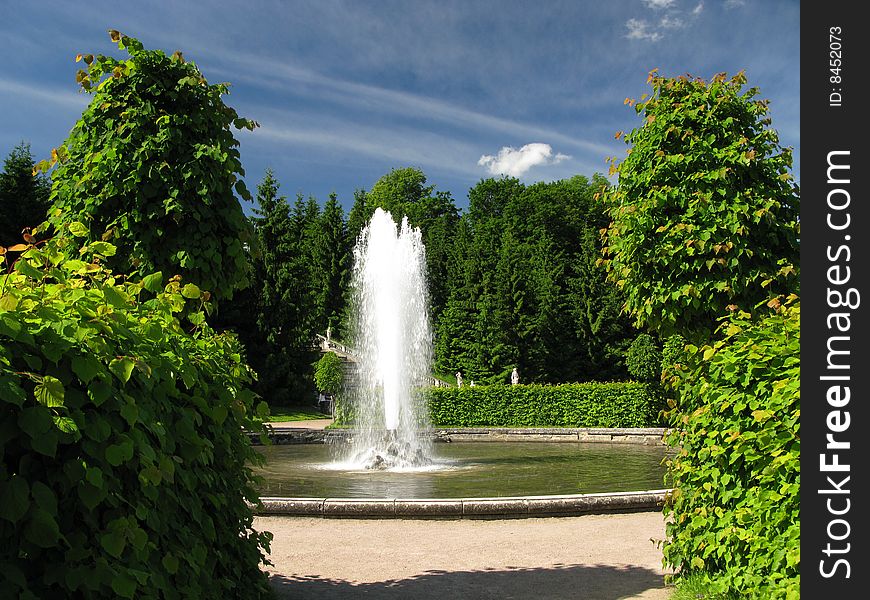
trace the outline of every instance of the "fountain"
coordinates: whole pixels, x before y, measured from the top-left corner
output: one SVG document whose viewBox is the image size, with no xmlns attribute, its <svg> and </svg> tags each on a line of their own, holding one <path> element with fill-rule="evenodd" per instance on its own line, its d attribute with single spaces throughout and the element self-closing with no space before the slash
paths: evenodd
<svg viewBox="0 0 870 600">
<path fill-rule="evenodd" d="M 354 335 L 357 358 L 357 380 L 349 392 L 355 411 L 355 435 L 344 463 L 359 468 L 385 470 L 414 470 L 432 465 L 432 441 L 419 433 L 429 426 L 425 407 L 417 391 L 430 374 L 432 339 L 428 318 L 428 305 L 425 271 L 425 252 L 419 229 L 410 227 L 405 217 L 398 228 L 390 213 L 378 208 L 360 235 L 354 250 L 354 265 L 352 285 L 355 310 Z"/>
</svg>

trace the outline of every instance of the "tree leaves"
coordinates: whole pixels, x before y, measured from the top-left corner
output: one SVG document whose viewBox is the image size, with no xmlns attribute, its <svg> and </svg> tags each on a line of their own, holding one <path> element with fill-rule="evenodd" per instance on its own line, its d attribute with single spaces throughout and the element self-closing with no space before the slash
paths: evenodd
<svg viewBox="0 0 870 600">
<path fill-rule="evenodd" d="M 6 463 L 0 470 L 0 522 L 9 542 L 0 548 L 5 591 L 16 597 L 137 596 L 145 584 L 154 595 L 178 594 L 179 556 L 184 556 L 185 593 L 194 597 L 237 597 L 239 588 L 254 599 L 268 593 L 267 579 L 259 569 L 266 539 L 249 531 L 251 512 L 245 501 L 257 498 L 246 463 L 258 460 L 245 432 L 261 430 L 253 408 L 256 396 L 246 388 L 253 379 L 236 336 L 216 333 L 203 321 L 192 336 L 183 330 L 177 316 L 188 309 L 208 310 L 208 295 L 197 286 L 186 288 L 190 299 L 181 294 L 188 282 L 174 276 L 164 287 L 159 270 L 143 282 L 136 276 L 117 276 L 105 267 L 114 245 L 102 240 L 88 244 L 89 236 L 76 237 L 71 230 L 65 235 L 29 244 L 16 262 L 17 269 L 0 279 L 7 300 L 0 312 L 0 439 Z M 221 498 L 221 519 L 212 519 L 214 498 Z M 19 569 L 21 557 L 47 568 Z M 93 262 L 78 258 L 91 252 Z M 218 552 L 206 552 L 216 544 L 221 546 Z M 139 301 L 143 288 L 150 296 Z"/>
<path fill-rule="evenodd" d="M 117 376 L 122 382 L 126 383 L 130 378 L 135 364 L 134 360 L 126 356 L 114 358 L 108 365 L 109 370 Z"/>
<path fill-rule="evenodd" d="M 224 85 L 209 85 L 195 64 L 184 60 L 180 51 L 170 56 L 159 50 L 145 50 L 140 42 L 111 29 L 110 36 L 129 55 L 122 60 L 100 55 L 76 78 L 86 90 L 98 90 L 57 156 L 58 165 L 52 175 L 54 208 L 49 220 L 56 228 L 92 241 L 87 249 L 113 270 L 127 271 L 132 267 L 142 274 L 158 272 L 183 275 L 184 280 L 211 291 L 218 298 L 228 298 L 247 283 L 248 265 L 244 242 L 250 242 L 250 230 L 237 195 L 249 199 L 232 129 L 239 116 L 223 102 Z M 146 289 L 159 293 L 155 280 L 148 280 Z M 195 157 L 191 160 L 165 160 L 169 156 Z M 112 230 L 111 240 L 103 238 L 103 233 Z"/>
<path fill-rule="evenodd" d="M 667 79 L 653 74 L 650 80 L 653 92 L 649 100 L 636 108 L 646 118 L 643 125 L 624 136 L 630 152 L 618 167 L 619 183 L 602 196 L 612 219 L 604 234 L 604 261 L 610 279 L 626 291 L 626 308 L 638 326 L 648 327 L 665 336 L 678 332 L 699 339 L 709 336 L 730 303 L 750 307 L 779 294 L 787 294 L 798 289 L 799 194 L 796 185 L 778 175 L 791 169 L 791 151 L 780 147 L 762 109 L 753 98 L 757 90 L 742 91 L 744 76 L 709 83 L 699 79 Z M 791 268 L 781 272 L 783 262 Z"/>
<path fill-rule="evenodd" d="M 50 376 L 44 376 L 40 382 L 34 387 L 34 394 L 38 402 L 48 407 L 62 407 L 65 393 L 64 387 L 61 381 L 54 377 Z"/>
</svg>

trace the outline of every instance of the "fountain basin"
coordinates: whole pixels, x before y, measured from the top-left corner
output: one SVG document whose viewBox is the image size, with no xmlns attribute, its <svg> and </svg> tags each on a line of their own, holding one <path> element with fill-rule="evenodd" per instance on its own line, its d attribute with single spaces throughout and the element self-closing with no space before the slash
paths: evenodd
<svg viewBox="0 0 870 600">
<path fill-rule="evenodd" d="M 457 442 L 438 444 L 433 465 L 398 472 L 372 471 L 335 463 L 333 457 L 341 455 L 341 449 L 332 444 L 277 445 L 259 448 L 267 457 L 267 465 L 257 473 L 267 479 L 259 489 L 264 503 L 259 513 L 335 517 L 442 517 L 446 518 L 561 515 L 594 512 L 661 509 L 667 489 L 663 485 L 666 470 L 662 462 L 669 449 L 661 443 L 661 435 L 635 430 L 598 430 L 592 435 L 587 430 L 559 431 L 537 430 L 460 431 L 452 437 L 464 435 L 476 439 L 519 439 L 524 441 Z M 608 442 L 554 442 L 547 439 L 560 434 L 562 439 L 594 438 Z M 322 432 L 339 439 L 352 433 Z M 442 429 L 439 439 L 450 439 Z"/>
<path fill-rule="evenodd" d="M 560 516 L 613 512 L 626 512 L 650 510 L 661 510 L 670 489 L 588 494 L 455 499 L 441 498 L 413 499 L 392 498 L 386 499 L 338 498 L 293 498 L 267 497 L 261 498 L 262 507 L 253 507 L 257 515 L 311 516 L 361 518 L 509 518 Z"/>
</svg>

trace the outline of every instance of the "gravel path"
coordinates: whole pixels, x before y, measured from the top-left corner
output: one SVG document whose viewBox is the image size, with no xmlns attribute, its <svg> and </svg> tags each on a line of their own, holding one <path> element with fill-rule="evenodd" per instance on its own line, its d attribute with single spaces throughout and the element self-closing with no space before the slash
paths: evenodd
<svg viewBox="0 0 870 600">
<path fill-rule="evenodd" d="M 278 599 L 337 600 L 360 598 L 379 600 L 526 600 L 614 600 L 626 598 L 666 600 L 671 592 L 663 583 L 662 554 L 652 541 L 664 538 L 663 516 L 656 512 L 494 520 L 381 520 L 290 517 L 256 517 L 254 527 L 274 533 L 269 571 Z"/>
</svg>

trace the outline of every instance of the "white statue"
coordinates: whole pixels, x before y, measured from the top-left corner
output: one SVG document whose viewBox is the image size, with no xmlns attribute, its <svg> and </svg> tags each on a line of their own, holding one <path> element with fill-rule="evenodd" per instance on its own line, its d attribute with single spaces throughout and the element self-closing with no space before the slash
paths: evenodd
<svg viewBox="0 0 870 600">
<path fill-rule="evenodd" d="M 516 367 L 514 367 L 511 374 L 511 384 L 516 386 L 519 382 L 519 377 L 518 372 Z"/>
<path fill-rule="evenodd" d="M 461 371 L 457 371 L 456 376 L 457 387 L 462 387 L 463 380 L 462 377 Z"/>
</svg>

